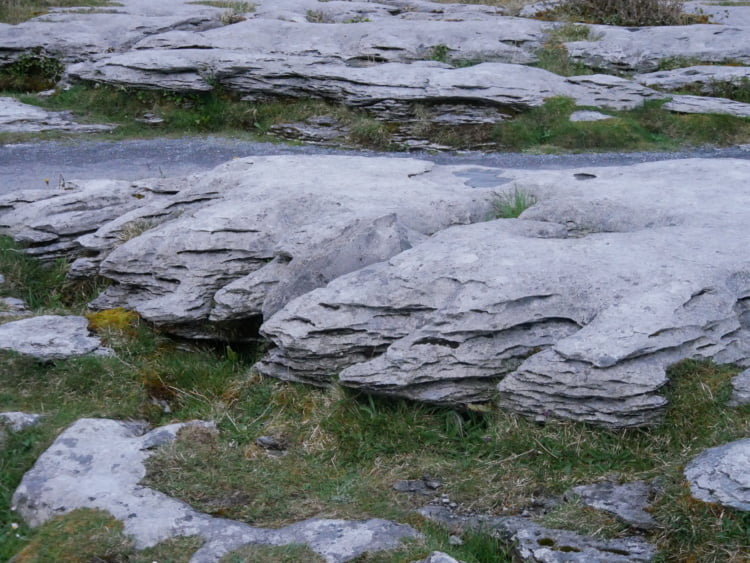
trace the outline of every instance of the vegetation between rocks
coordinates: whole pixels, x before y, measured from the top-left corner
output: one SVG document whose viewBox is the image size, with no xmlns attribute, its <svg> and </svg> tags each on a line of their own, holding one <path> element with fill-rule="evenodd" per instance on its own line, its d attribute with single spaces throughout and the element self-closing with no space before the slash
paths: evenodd
<svg viewBox="0 0 750 563">
<path fill-rule="evenodd" d="M 661 549 L 659 561 L 743 561 L 750 546 L 750 516 L 692 499 L 681 472 L 685 464 L 704 449 L 749 435 L 750 408 L 725 408 L 735 367 L 688 360 L 672 368 L 666 394 L 671 401 L 662 424 L 648 429 L 608 430 L 570 422 L 536 422 L 498 410 L 489 404 L 462 411 L 356 394 L 341 388 L 319 389 L 261 378 L 250 369 L 258 351 L 175 341 L 164 337 L 124 310 L 90 314 L 90 326 L 116 351 L 116 357 L 88 357 L 43 363 L 8 352 L 0 352 L 0 411 L 24 411 L 44 414 L 41 425 L 8 435 L 0 451 L 0 560 L 19 553 L 20 561 L 60 560 L 79 561 L 186 561 L 199 544 L 195 538 L 175 540 L 138 554 L 109 515 L 80 510 L 31 531 L 12 510 L 10 499 L 23 474 L 63 429 L 82 416 L 145 420 L 155 425 L 198 418 L 217 421 L 218 433 L 192 427 L 181 431 L 177 441 L 158 450 L 149 460 L 145 484 L 182 499 L 204 512 L 272 528 L 310 517 L 387 518 L 411 524 L 426 534 L 426 539 L 409 543 L 395 552 L 363 556 L 360 561 L 405 562 L 417 560 L 436 548 L 467 562 L 511 561 L 504 545 L 487 534 L 463 534 L 463 545 L 451 545 L 448 533 L 413 513 L 431 498 L 395 492 L 392 486 L 399 479 L 419 479 L 426 475 L 443 483 L 437 493 L 447 495 L 462 513 L 514 514 L 526 509 L 548 525 L 571 528 L 605 538 L 633 532 L 610 516 L 570 501 L 560 504 L 548 503 L 572 486 L 610 479 L 625 482 L 659 477 L 663 486 L 651 509 L 660 526 L 648 536 Z M 0 270 L 7 278 L 2 293 L 20 297 L 45 294 L 31 304 L 38 313 L 63 302 L 80 311 L 87 297 L 65 285 L 62 263 L 49 273 L 23 257 L 6 237 L 0 253 Z M 293 561 L 298 547 L 261 551 L 266 561 Z M 259 436 L 271 436 L 283 445 L 283 456 L 256 444 Z M 252 560 L 259 548 L 228 555 L 226 561 Z M 68 559 L 69 548 L 80 554 Z"/>
</svg>

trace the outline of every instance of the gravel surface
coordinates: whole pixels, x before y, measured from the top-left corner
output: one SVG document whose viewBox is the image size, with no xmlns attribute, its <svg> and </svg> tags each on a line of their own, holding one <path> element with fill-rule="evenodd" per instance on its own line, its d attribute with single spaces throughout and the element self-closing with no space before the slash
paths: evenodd
<svg viewBox="0 0 750 563">
<path fill-rule="evenodd" d="M 249 142 L 217 137 L 187 137 L 189 138 L 112 141 L 52 141 L 6 145 L 0 146 L 0 193 L 6 193 L 20 189 L 58 187 L 61 178 L 65 180 L 97 178 L 107 178 L 128 180 L 149 177 L 181 175 L 208 169 L 235 157 L 281 154 L 332 154 L 387 155 L 395 158 L 418 157 L 441 163 L 473 164 L 503 168 L 575 168 L 589 166 L 610 166 L 650 161 L 698 157 L 707 158 L 727 157 L 750 159 L 750 145 L 715 150 L 710 148 L 670 153 L 598 153 L 555 155 L 541 155 L 510 153 L 489 153 L 467 152 L 454 154 L 404 153 L 377 153 L 370 151 L 344 151 L 318 147 Z"/>
</svg>

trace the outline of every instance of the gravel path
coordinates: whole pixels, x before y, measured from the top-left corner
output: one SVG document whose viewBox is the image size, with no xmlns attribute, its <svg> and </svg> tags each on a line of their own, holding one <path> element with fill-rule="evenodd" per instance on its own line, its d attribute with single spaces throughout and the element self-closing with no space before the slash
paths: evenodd
<svg viewBox="0 0 750 563">
<path fill-rule="evenodd" d="M 185 174 L 208 169 L 235 157 L 281 154 L 382 154 L 369 151 L 345 151 L 309 146 L 291 146 L 280 144 L 256 143 L 216 137 L 191 137 L 176 139 L 133 140 L 114 142 L 88 141 L 27 143 L 0 146 L 0 194 L 30 188 L 57 187 L 61 177 L 66 180 L 96 178 L 130 179 Z M 750 145 L 721 149 L 704 149 L 671 153 L 599 153 L 556 155 L 540 155 L 509 153 L 482 153 L 470 152 L 458 154 L 384 153 L 395 158 L 414 156 L 442 163 L 466 163 L 503 168 L 576 168 L 584 166 L 604 166 L 651 161 L 697 157 L 707 158 L 728 157 L 750 159 Z"/>
</svg>

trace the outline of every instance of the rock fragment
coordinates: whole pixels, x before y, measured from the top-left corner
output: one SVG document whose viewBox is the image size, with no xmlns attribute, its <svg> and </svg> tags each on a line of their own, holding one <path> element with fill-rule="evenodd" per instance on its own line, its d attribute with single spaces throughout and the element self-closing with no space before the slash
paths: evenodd
<svg viewBox="0 0 750 563">
<path fill-rule="evenodd" d="M 653 529 L 656 525 L 656 521 L 646 510 L 650 505 L 651 498 L 654 493 L 653 484 L 642 481 L 637 481 L 618 485 L 612 482 L 605 482 L 574 487 L 565 496 L 576 497 L 584 504 L 593 508 L 611 513 L 624 523 L 634 527 L 646 530 Z"/>
<path fill-rule="evenodd" d="M 735 407 L 744 406 L 750 404 L 750 368 L 732 378 L 731 383 L 733 388 L 733 392 L 731 397 L 727 404 L 729 406 Z"/>
<path fill-rule="evenodd" d="M 745 511 L 750 511 L 750 439 L 743 439 L 720 446 L 708 449 L 692 460 L 685 468 L 685 475 L 690 485 L 691 492 L 694 497 L 706 502 L 715 503 Z"/>
<path fill-rule="evenodd" d="M 0 133 L 33 133 L 45 131 L 62 131 L 74 133 L 83 133 L 109 131 L 114 128 L 110 125 L 82 124 L 73 121 L 71 112 L 50 112 L 38 107 L 23 103 L 13 98 L 7 97 L 0 97 Z"/>
<path fill-rule="evenodd" d="M 0 412 L 0 426 L 4 425 L 12 431 L 16 432 L 35 425 L 41 420 L 42 415 L 19 412 Z"/>
<path fill-rule="evenodd" d="M 0 325 L 0 349 L 9 350 L 45 361 L 60 359 L 88 354 L 105 355 L 111 354 L 111 350 L 102 347 L 100 339 L 89 335 L 88 321 L 85 317 L 45 315 L 10 322 Z"/>
</svg>

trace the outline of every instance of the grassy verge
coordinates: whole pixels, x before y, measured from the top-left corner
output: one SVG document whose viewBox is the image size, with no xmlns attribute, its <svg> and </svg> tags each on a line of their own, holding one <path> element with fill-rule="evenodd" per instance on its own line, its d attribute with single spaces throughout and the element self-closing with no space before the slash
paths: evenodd
<svg viewBox="0 0 750 563">
<path fill-rule="evenodd" d="M 32 18 L 47 13 L 51 8 L 60 7 L 86 7 L 93 8 L 107 6 L 115 6 L 119 4 L 104 0 L 3 0 L 0 4 L 0 22 L 4 23 L 17 24 Z"/>
<path fill-rule="evenodd" d="M 660 527 L 648 537 L 659 545 L 662 561 L 740 561 L 750 545 L 749 515 L 697 501 L 690 497 L 681 473 L 684 464 L 704 449 L 749 435 L 750 408 L 730 409 L 723 406 L 730 392 L 729 379 L 738 369 L 689 360 L 674 367 L 666 393 L 671 402 L 662 423 L 655 428 L 614 431 L 566 422 L 540 424 L 497 410 L 461 412 L 400 401 L 358 395 L 339 388 L 322 390 L 265 379 L 252 373 L 253 352 L 184 344 L 162 337 L 131 314 L 112 312 L 91 316 L 91 325 L 118 354 L 111 358 L 80 358 L 44 364 L 7 352 L 0 352 L 0 411 L 19 410 L 45 414 L 41 425 L 8 436 L 0 453 L 0 561 L 22 552 L 21 561 L 59 560 L 90 561 L 97 557 L 110 561 L 186 560 L 199 545 L 191 538 L 157 546 L 156 551 L 137 554 L 116 523 L 105 514 L 83 510 L 34 530 L 27 529 L 10 508 L 10 498 L 22 475 L 61 430 L 82 416 L 148 420 L 155 425 L 196 418 L 214 419 L 220 432 L 187 429 L 150 459 L 145 483 L 211 514 L 263 526 L 280 526 L 309 517 L 390 518 L 414 525 L 426 534 L 426 540 L 409 543 L 396 553 L 365 556 L 361 561 L 405 562 L 420 559 L 436 548 L 470 563 L 510 560 L 496 539 L 483 535 L 463 535 L 463 546 L 451 545 L 448 534 L 413 514 L 428 499 L 393 491 L 395 481 L 429 476 L 443 483 L 438 493 L 446 494 L 464 510 L 508 515 L 533 505 L 532 499 L 552 498 L 573 486 L 616 476 L 622 481 L 661 477 L 664 489 L 655 500 L 653 513 Z M 39 298 L 37 308 L 65 302 L 80 311 L 83 294 L 70 294 L 59 273 L 48 274 L 17 254 L 6 239 L 0 257 L 0 270 L 9 282 L 5 293 L 26 297 L 25 287 L 45 288 L 51 299 Z M 629 534 L 627 527 L 599 513 L 568 501 L 544 516 L 547 525 L 566 526 L 603 537 Z M 301 547 L 232 554 L 225 560 L 293 561 Z M 285 456 L 272 455 L 254 442 L 258 436 L 272 436 L 285 445 Z M 76 549 L 85 559 L 66 559 L 66 549 Z"/>
</svg>

